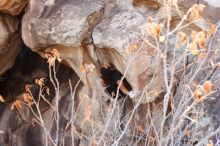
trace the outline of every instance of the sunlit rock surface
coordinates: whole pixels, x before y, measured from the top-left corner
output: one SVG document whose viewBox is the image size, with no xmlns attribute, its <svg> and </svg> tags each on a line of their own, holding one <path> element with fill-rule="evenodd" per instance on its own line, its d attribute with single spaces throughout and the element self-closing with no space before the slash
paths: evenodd
<svg viewBox="0 0 220 146">
<path fill-rule="evenodd" d="M 162 78 L 159 73 L 161 70 L 160 61 L 156 56 L 154 57 L 155 50 L 145 44 L 142 40 L 143 32 L 147 30 L 145 29 L 146 25 L 146 18 L 144 14 L 140 12 L 132 6 L 131 1 L 121 2 L 118 1 L 109 11 L 105 11 L 104 18 L 94 29 L 92 35 L 94 44 L 100 48 L 104 48 L 105 47 L 109 48 L 113 48 L 112 51 L 118 52 L 122 59 L 124 66 L 121 65 L 121 60 L 117 60 L 113 55 L 110 60 L 121 72 L 125 74 L 128 80 L 133 88 L 138 91 L 143 91 L 143 88 L 150 82 L 155 72 L 157 74 L 156 78 L 155 83 L 153 83 L 149 86 L 149 90 L 154 91 L 154 93 L 149 94 L 149 97 L 154 99 L 162 90 Z M 136 48 L 137 47 L 142 48 L 138 51 L 131 52 L 130 46 L 134 46 L 132 45 L 137 44 Z M 159 81 L 161 83 L 156 86 L 154 84 Z M 124 70 L 128 67 L 128 71 Z"/>
<path fill-rule="evenodd" d="M 50 46 L 48 45 L 60 44 L 68 46 L 72 45 L 79 45 L 83 39 L 89 36 L 90 32 L 99 21 L 101 19 L 103 11 L 103 6 L 100 0 L 92 1 L 86 0 L 82 1 L 74 0 L 61 1 L 63 0 L 49 1 L 36 1 L 32 0 L 29 4 L 26 12 L 22 20 L 22 37 L 26 45 L 32 49 L 36 51 L 40 48 Z"/>
<path fill-rule="evenodd" d="M 151 146 L 156 145 L 164 110 L 164 96 L 167 92 L 164 82 L 165 77 L 169 78 L 171 71 L 164 77 L 164 68 L 171 69 L 172 58 L 177 60 L 185 53 L 190 53 L 182 48 L 177 49 L 174 57 L 172 52 L 175 44 L 175 35 L 170 37 L 167 54 L 160 54 L 143 39 L 147 40 L 153 45 L 163 45 L 163 40 L 158 44 L 150 37 L 142 35 L 146 33 L 146 16 L 153 16 L 155 22 L 163 23 L 167 16 L 166 10 L 161 0 L 148 2 L 146 8 L 144 0 L 135 5 L 131 0 L 80 0 L 44 0 L 30 0 L 29 4 L 22 17 L 22 38 L 27 47 L 23 48 L 15 62 L 21 44 L 19 30 L 19 19 L 1 13 L 0 26 L 0 74 L 4 74 L 0 81 L 0 93 L 4 98 L 6 102 L 0 104 L 0 145 L 16 145 L 20 146 L 39 145 L 45 145 L 45 134 L 40 126 L 34 122 L 34 116 L 27 106 L 21 106 L 24 108 L 11 110 L 12 103 L 16 100 L 24 100 L 25 85 L 31 85 L 31 90 L 35 98 L 39 100 L 39 87 L 35 82 L 35 78 L 45 78 L 45 87 L 50 88 L 50 95 L 43 93 L 46 98 L 54 107 L 55 95 L 54 89 L 49 77 L 49 72 L 46 57 L 54 48 L 60 53 L 61 63 L 56 62 L 56 73 L 60 86 L 59 111 L 60 115 L 59 134 L 57 145 L 72 145 L 71 140 L 72 137 L 76 146 L 101 145 L 113 145 L 123 132 L 124 135 L 119 140 L 118 145 L 145 145 L 147 140 Z M 175 119 L 181 122 L 166 121 L 165 126 L 170 123 L 166 128 L 172 131 L 168 137 L 175 136 L 179 133 L 178 129 L 173 128 L 182 122 L 181 115 L 187 107 L 183 99 L 187 99 L 189 104 L 193 99 L 193 95 L 188 89 L 186 84 L 197 68 L 197 64 L 192 65 L 192 61 L 200 61 L 194 55 L 189 54 L 186 60 L 177 64 L 177 70 L 174 74 L 172 93 L 172 101 L 168 101 L 170 105 L 168 111 L 173 110 Z M 116 101 L 106 96 L 100 83 L 100 64 L 108 60 L 124 75 L 134 90 L 144 94 L 142 98 L 138 97 L 134 99 L 127 98 Z M 209 80 L 213 83 L 215 94 L 201 106 L 206 107 L 207 111 L 202 111 L 202 119 L 197 123 L 201 126 L 208 127 L 208 132 L 219 125 L 219 69 L 213 69 L 211 65 L 220 61 L 218 51 L 213 60 L 204 63 L 210 66 L 199 72 L 195 79 L 196 85 L 204 83 L 204 79 Z M 52 138 L 55 139 L 56 133 L 56 121 L 54 109 L 41 98 L 40 102 L 42 115 L 46 127 Z M 208 22 L 216 23 L 219 17 L 218 1 L 200 1 L 207 6 L 203 15 Z M 180 3 L 181 11 L 187 9 L 198 1 L 194 0 L 185 0 Z M 184 31 L 188 35 L 194 30 L 199 31 L 204 28 L 190 26 Z M 92 64 L 92 69 L 88 71 L 84 69 Z M 10 14 L 15 15 L 14 9 L 10 8 Z M 217 44 L 211 49 L 219 48 L 219 39 Z M 163 66 L 165 56 L 167 59 L 166 66 Z M 174 112 L 179 107 L 184 110 Z M 162 27 L 161 36 L 165 34 Z M 175 12 L 172 16 L 179 16 Z M 179 19 L 172 29 L 179 23 Z M 162 46 L 160 51 L 165 51 Z M 99 141 L 100 136 L 104 139 Z M 219 34 L 215 37 L 219 38 Z"/>
</svg>

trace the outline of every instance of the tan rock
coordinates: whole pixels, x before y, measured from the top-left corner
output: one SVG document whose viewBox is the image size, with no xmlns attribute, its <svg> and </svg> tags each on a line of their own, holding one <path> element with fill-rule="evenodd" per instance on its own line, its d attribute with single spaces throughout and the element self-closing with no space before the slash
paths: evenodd
<svg viewBox="0 0 220 146">
<path fill-rule="evenodd" d="M 28 2 L 28 0 L 1 0 L 0 3 L 0 11 L 4 13 L 6 13 L 12 15 L 19 15 L 24 8 Z"/>
<path fill-rule="evenodd" d="M 41 47 L 47 47 L 51 45 L 60 44 L 67 46 L 71 46 L 78 45 L 82 42 L 82 40 L 89 36 L 91 31 L 100 20 L 102 18 L 103 8 L 104 8 L 98 0 L 94 1 L 84 0 L 86 1 L 70 0 L 66 1 L 60 0 L 54 1 L 32 1 L 29 5 L 27 11 L 23 17 L 22 22 L 22 37 L 26 45 L 32 49 L 36 51 Z"/>
</svg>

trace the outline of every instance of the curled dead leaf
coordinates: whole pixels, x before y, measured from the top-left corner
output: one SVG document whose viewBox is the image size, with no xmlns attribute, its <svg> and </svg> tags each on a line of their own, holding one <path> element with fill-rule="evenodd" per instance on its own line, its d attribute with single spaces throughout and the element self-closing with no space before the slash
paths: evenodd
<svg viewBox="0 0 220 146">
<path fill-rule="evenodd" d="M 55 66 L 55 64 L 56 58 L 54 57 L 48 57 L 50 58 L 46 58 L 48 59 L 47 62 L 48 63 L 50 67 Z"/>
<path fill-rule="evenodd" d="M 147 23 L 147 28 L 149 31 L 149 32 L 153 37 L 158 38 L 160 37 L 161 29 L 161 25 L 157 23 L 152 23 L 154 22 L 150 23 Z"/>
<path fill-rule="evenodd" d="M 203 87 L 205 94 L 207 94 L 211 92 L 212 90 L 213 85 L 210 81 L 206 81 L 203 85 Z"/>
<path fill-rule="evenodd" d="M 35 83 L 41 87 L 44 85 L 44 79 L 46 78 L 39 78 L 41 79 L 37 79 L 36 78 Z"/>
<path fill-rule="evenodd" d="M 194 93 L 194 98 L 196 102 L 201 102 L 203 97 L 203 93 L 200 89 L 196 89 Z"/>
<path fill-rule="evenodd" d="M 22 109 L 21 101 L 17 100 L 13 102 L 11 108 L 11 110 L 14 110 L 15 106 L 18 110 L 19 109 L 23 110 Z"/>
<path fill-rule="evenodd" d="M 53 48 L 51 52 L 54 58 L 58 60 L 58 62 L 62 62 L 62 59 L 60 58 L 60 54 L 58 50 L 55 48 Z"/>
<path fill-rule="evenodd" d="M 199 48 L 204 49 L 205 48 L 206 36 L 206 35 L 204 31 L 200 31 L 197 35 L 196 40 L 197 43 L 198 41 Z"/>
<path fill-rule="evenodd" d="M 213 35 L 215 32 L 215 25 L 211 23 L 209 26 L 209 29 L 207 33 L 209 37 L 210 36 Z"/>
<path fill-rule="evenodd" d="M 80 65 L 80 72 L 85 73 L 86 72 L 86 68 L 82 65 Z"/>
<path fill-rule="evenodd" d="M 28 103 L 32 101 L 32 97 L 31 97 L 30 93 L 23 93 L 23 98 L 26 103 Z"/>
<path fill-rule="evenodd" d="M 5 102 L 5 101 L 2 95 L 0 95 L 0 102 Z"/>
<path fill-rule="evenodd" d="M 190 9 L 190 18 L 193 19 L 200 19 L 201 17 L 201 12 L 204 10 L 205 6 L 206 5 L 200 4 L 197 4 L 193 5 Z"/>
<path fill-rule="evenodd" d="M 180 35 L 182 45 L 183 44 L 185 44 L 187 40 L 187 35 L 185 33 L 181 32 L 177 33 Z"/>
<path fill-rule="evenodd" d="M 54 57 L 60 57 L 60 55 L 59 51 L 55 48 L 53 48 L 51 52 Z"/>
</svg>

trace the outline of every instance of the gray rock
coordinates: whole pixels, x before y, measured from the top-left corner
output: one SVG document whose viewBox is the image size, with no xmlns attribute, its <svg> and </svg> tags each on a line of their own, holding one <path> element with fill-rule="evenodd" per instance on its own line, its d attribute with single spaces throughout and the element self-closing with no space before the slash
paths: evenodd
<svg viewBox="0 0 220 146">
<path fill-rule="evenodd" d="M 102 13 L 104 7 L 99 0 L 92 0 L 94 1 L 87 0 L 79 1 L 75 0 L 61 1 L 63 0 L 53 1 L 41 1 L 33 1 L 29 3 L 28 9 L 24 16 L 22 20 L 22 37 L 26 45 L 36 51 L 37 51 L 39 47 L 46 47 L 50 45 L 58 44 L 62 44 L 67 46 L 80 44 L 82 40 L 88 36 L 93 28 L 99 21 L 101 19 Z"/>
</svg>

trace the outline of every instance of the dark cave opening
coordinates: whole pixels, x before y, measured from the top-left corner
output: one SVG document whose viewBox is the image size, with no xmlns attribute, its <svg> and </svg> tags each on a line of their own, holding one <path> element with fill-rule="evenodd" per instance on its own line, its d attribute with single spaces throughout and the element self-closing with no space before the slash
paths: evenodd
<svg viewBox="0 0 220 146">
<path fill-rule="evenodd" d="M 33 90 L 34 88 L 36 89 L 32 92 L 37 95 L 38 91 L 35 86 L 37 86 L 35 83 L 35 79 L 44 78 L 45 80 L 45 86 L 49 87 L 51 93 L 50 98 L 52 98 L 54 94 L 54 90 L 53 86 L 50 81 L 49 76 L 49 70 L 47 60 L 43 58 L 39 55 L 26 46 L 23 46 L 21 50 L 16 59 L 14 66 L 1 76 L 0 85 L 0 96 L 1 94 L 5 98 L 6 102 L 10 102 L 15 100 L 17 95 L 24 93 L 25 89 L 25 85 L 29 84 L 33 86 Z M 68 82 L 69 79 L 76 81 L 77 80 L 78 81 L 79 79 L 75 72 L 70 68 L 65 65 L 61 64 L 58 62 L 56 62 L 56 75 L 58 79 L 60 84 Z"/>
<path fill-rule="evenodd" d="M 119 88 L 119 98 L 124 97 L 126 97 L 125 93 L 120 89 L 118 84 L 122 79 L 121 86 L 122 86 L 126 89 L 124 90 L 131 91 L 132 89 L 132 87 L 131 86 L 126 79 L 127 78 L 124 78 L 122 73 L 111 63 L 107 63 L 107 67 L 106 64 L 102 66 L 100 70 L 101 76 L 102 86 L 105 87 L 105 92 L 109 95 L 114 98 L 116 98 L 116 96 L 118 88 Z"/>
<path fill-rule="evenodd" d="M 25 124 L 28 128 L 29 123 L 31 125 L 31 121 L 28 122 L 23 119 L 18 110 L 11 111 L 10 108 L 12 104 L 15 100 L 23 101 L 23 93 L 25 93 L 25 85 L 31 85 L 31 91 L 35 100 L 39 99 L 39 86 L 35 82 L 35 78 L 45 78 L 44 87 L 48 87 L 50 90 L 50 95 L 45 94 L 48 101 L 52 103 L 54 99 L 55 91 L 49 77 L 49 67 L 46 59 L 43 58 L 35 52 L 33 52 L 29 47 L 23 46 L 21 50 L 16 59 L 14 66 L 1 76 L 0 87 L 0 95 L 4 96 L 5 102 L 0 102 L 0 113 L 1 121 L 5 116 L 9 115 L 11 119 L 10 118 L 9 129 L 10 133 L 5 133 L 4 136 L 7 136 L 2 139 L 2 141 L 8 143 L 12 142 L 6 138 L 11 137 L 11 133 L 19 133 L 19 129 L 25 128 Z M 60 109 L 59 112 L 61 113 L 60 122 L 60 126 L 65 125 L 68 121 L 65 116 L 63 111 L 67 111 L 68 106 L 63 106 L 63 104 L 69 104 L 70 100 L 72 100 L 69 95 L 71 90 L 69 85 L 70 81 L 72 85 L 72 92 L 75 87 L 76 83 L 78 83 L 79 79 L 78 75 L 70 68 L 65 65 L 56 62 L 56 76 L 59 82 L 60 89 L 63 93 L 60 96 L 60 100 L 59 105 Z M 41 144 L 40 126 L 32 126 L 27 132 L 23 132 L 25 137 L 33 137 L 26 140 L 26 144 L 31 145 Z M 40 101 L 40 107 L 42 114 L 50 110 L 51 108 L 42 98 Z M 77 90 L 82 87 L 82 84 L 80 83 L 77 88 Z M 33 105 L 33 109 L 36 109 L 35 105 Z M 23 113 L 26 114 L 26 112 Z M 0 138 L 0 144 L 1 140 Z"/>
</svg>

